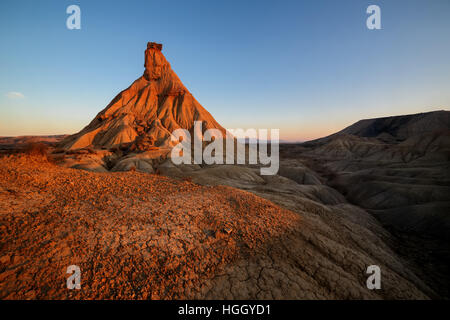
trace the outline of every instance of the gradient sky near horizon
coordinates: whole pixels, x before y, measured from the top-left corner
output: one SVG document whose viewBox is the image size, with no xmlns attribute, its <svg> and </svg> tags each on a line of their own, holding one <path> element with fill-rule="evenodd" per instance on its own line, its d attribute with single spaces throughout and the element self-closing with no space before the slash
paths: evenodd
<svg viewBox="0 0 450 320">
<path fill-rule="evenodd" d="M 450 0 L 407 0 L 385 1 L 376 0 L 238 1 L 213 0 L 157 1 L 67 1 L 63 0 L 45 1 L 1 0 L 0 8 L 0 136 L 74 133 L 80 130 L 122 90 L 143 74 L 144 52 L 148 41 L 163 43 L 163 53 L 185 85 L 202 105 L 226 128 L 280 128 L 280 139 L 298 141 L 321 137 L 337 131 L 360 119 L 446 109 L 450 108 Z M 75 3 L 81 7 L 81 30 L 67 30 L 66 25 L 66 7 Z M 382 30 L 368 30 L 366 26 L 366 8 L 372 4 L 380 5 Z"/>
</svg>

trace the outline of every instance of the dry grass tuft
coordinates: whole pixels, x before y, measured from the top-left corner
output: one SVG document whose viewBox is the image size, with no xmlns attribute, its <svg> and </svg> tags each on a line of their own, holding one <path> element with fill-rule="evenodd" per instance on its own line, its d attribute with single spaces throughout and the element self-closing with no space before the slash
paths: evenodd
<svg viewBox="0 0 450 320">
<path fill-rule="evenodd" d="M 23 153 L 28 155 L 35 156 L 43 156 L 47 157 L 47 155 L 49 150 L 49 146 L 43 143 L 38 142 L 36 143 L 28 143 L 23 149 Z"/>
<path fill-rule="evenodd" d="M 190 176 L 186 176 L 188 177 L 183 177 L 182 180 L 183 181 L 187 182 L 192 183 L 192 177 Z"/>
</svg>

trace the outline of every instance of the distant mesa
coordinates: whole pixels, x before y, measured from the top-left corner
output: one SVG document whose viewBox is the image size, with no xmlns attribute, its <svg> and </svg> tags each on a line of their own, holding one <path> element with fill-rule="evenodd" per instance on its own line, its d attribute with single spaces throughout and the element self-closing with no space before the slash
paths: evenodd
<svg viewBox="0 0 450 320">
<path fill-rule="evenodd" d="M 328 136 L 307 142 L 306 145 L 319 143 L 324 143 L 341 136 L 349 135 L 364 138 L 377 138 L 386 142 L 400 142 L 418 136 L 425 134 L 440 133 L 450 130 L 450 111 L 442 110 L 414 114 L 367 119 L 360 120 L 338 132 Z"/>
<path fill-rule="evenodd" d="M 132 150 L 145 150 L 157 147 L 168 148 L 172 147 L 171 134 L 176 129 L 188 129 L 192 134 L 195 121 L 203 121 L 203 130 L 212 129 L 218 129 L 225 134 L 225 129 L 201 105 L 186 88 L 175 73 L 162 53 L 162 45 L 154 42 L 149 42 L 145 51 L 145 69 L 143 75 L 133 82 L 130 87 L 121 92 L 81 131 L 64 139 L 59 146 L 64 149 L 69 150 L 85 148 L 104 149 L 119 147 L 125 147 Z"/>
<path fill-rule="evenodd" d="M 351 126 L 344 129 L 339 133 L 342 133 L 356 135 L 362 137 L 377 137 L 383 134 L 388 134 L 398 140 L 404 140 L 411 137 L 411 136 L 428 133 L 435 131 L 448 130 L 450 127 L 450 112 L 442 110 L 441 111 L 437 111 L 414 114 L 361 120 Z"/>
</svg>

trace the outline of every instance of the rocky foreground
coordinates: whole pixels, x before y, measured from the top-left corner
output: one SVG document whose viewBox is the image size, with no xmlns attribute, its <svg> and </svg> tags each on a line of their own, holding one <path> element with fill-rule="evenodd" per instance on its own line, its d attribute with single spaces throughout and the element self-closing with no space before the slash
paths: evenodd
<svg viewBox="0 0 450 320">
<path fill-rule="evenodd" d="M 186 181 L 135 171 L 98 173 L 60 167 L 48 162 L 44 156 L 13 155 L 0 158 L 0 299 L 224 299 L 325 299 L 425 299 L 436 295 L 405 264 L 389 247 L 390 236 L 368 213 L 349 204 L 324 205 L 305 199 L 295 204 L 295 213 L 251 193 L 226 186 L 202 186 Z M 375 264 L 382 269 L 382 290 L 369 290 L 366 286 L 366 267 Z M 70 290 L 66 288 L 67 268 L 70 264 L 81 267 L 81 290 Z"/>
</svg>

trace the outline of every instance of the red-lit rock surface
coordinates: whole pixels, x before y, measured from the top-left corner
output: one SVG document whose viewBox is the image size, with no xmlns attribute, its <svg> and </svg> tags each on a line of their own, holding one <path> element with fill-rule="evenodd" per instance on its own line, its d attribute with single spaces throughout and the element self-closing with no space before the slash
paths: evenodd
<svg viewBox="0 0 450 320">
<path fill-rule="evenodd" d="M 51 164 L 26 157 L 2 159 L 1 171 L 1 223 L 2 240 L 1 255 L 2 269 L 0 274 L 1 288 L 1 298 L 63 298 L 67 297 L 102 298 L 180 298 L 190 295 L 200 281 L 213 276 L 224 264 L 232 262 L 241 254 L 262 246 L 262 244 L 299 224 L 299 217 L 249 193 L 226 187 L 201 187 L 188 182 L 182 182 L 159 176 L 134 172 L 120 173 L 94 174 L 79 170 L 59 168 Z M 82 290 L 77 292 L 66 289 L 66 267 L 72 264 L 80 266 L 82 271 Z"/>
<path fill-rule="evenodd" d="M 225 129 L 220 126 L 207 110 L 206 111 L 181 82 L 162 53 L 162 45 L 149 42 L 145 54 L 145 73 L 129 87 L 117 95 L 104 110 L 99 113 L 82 131 L 66 138 L 60 145 L 65 149 L 76 149 L 88 147 L 99 148 L 110 148 L 125 145 L 133 149 L 142 150 L 152 146 L 171 147 L 171 133 L 176 129 L 182 128 L 193 131 L 194 121 L 202 121 L 204 129 L 218 129 L 225 133 Z M 145 142 L 145 146 L 141 145 Z"/>
<path fill-rule="evenodd" d="M 59 167 L 48 162 L 43 158 L 18 155 L 0 158 L 0 299 L 64 299 L 68 298 L 105 299 L 241 298 L 255 299 L 262 298 L 339 298 L 427 298 L 423 290 L 431 291 L 404 266 L 401 261 L 383 242 L 386 236 L 377 223 L 363 212 L 354 209 L 355 217 L 349 218 L 351 206 L 332 209 L 310 202 L 297 203 L 298 213 L 284 209 L 251 193 L 224 186 L 208 187 L 157 175 L 137 172 L 97 173 Z M 372 264 L 380 265 L 383 272 L 383 290 L 371 291 L 366 288 L 366 267 Z M 68 265 L 78 265 L 81 269 L 81 290 L 67 290 L 66 285 Z"/>
</svg>

